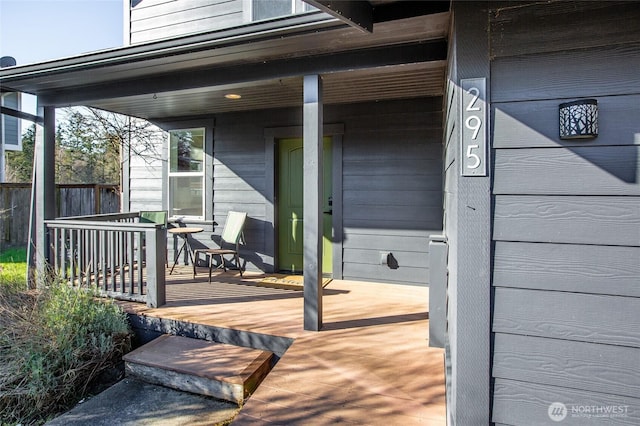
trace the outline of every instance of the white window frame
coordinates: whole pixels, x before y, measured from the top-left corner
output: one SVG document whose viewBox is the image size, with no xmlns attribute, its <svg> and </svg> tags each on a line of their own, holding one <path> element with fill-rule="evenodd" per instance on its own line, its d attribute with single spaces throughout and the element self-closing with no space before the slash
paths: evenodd
<svg viewBox="0 0 640 426">
<path fill-rule="evenodd" d="M 200 220 L 204 220 L 206 212 L 205 206 L 206 196 L 205 180 L 207 163 L 206 158 L 206 133 L 207 131 L 205 127 L 188 127 L 173 129 L 168 131 L 168 155 L 167 153 L 168 167 L 167 169 L 168 173 L 167 185 L 168 193 L 168 206 L 169 216 L 173 218 L 183 218 Z M 173 132 L 202 131 L 203 146 L 202 161 L 202 170 L 196 172 L 192 171 L 188 172 L 171 172 L 171 137 Z M 201 215 L 187 215 L 173 214 L 173 197 L 171 193 L 172 189 L 171 180 L 172 177 L 201 177 Z"/>
<path fill-rule="evenodd" d="M 0 141 L 3 151 L 23 151 L 22 142 L 22 120 L 2 114 L 0 116 L 1 123 L 0 124 Z M 17 144 L 8 143 L 5 139 L 7 137 L 6 133 L 7 131 L 6 120 L 10 118 L 17 121 Z M 8 92 L 10 93 L 0 94 L 0 106 L 8 106 L 5 102 L 5 97 L 12 95 L 16 96 L 17 105 L 10 105 L 9 107 L 18 111 L 22 111 L 22 96 L 20 92 Z"/>
<path fill-rule="evenodd" d="M 287 15 L 259 20 L 253 20 L 253 4 L 254 0 L 243 0 L 243 20 L 248 23 L 253 22 L 257 22 L 265 20 L 282 18 L 286 16 L 290 16 L 309 12 L 317 10 L 317 9 L 301 0 L 291 0 L 291 13 Z"/>
</svg>

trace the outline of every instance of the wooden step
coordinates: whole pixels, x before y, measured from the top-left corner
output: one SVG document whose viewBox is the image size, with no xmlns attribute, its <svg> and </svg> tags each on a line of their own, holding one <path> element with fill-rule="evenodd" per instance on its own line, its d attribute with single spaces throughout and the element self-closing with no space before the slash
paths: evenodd
<svg viewBox="0 0 640 426">
<path fill-rule="evenodd" d="M 163 335 L 124 356 L 126 374 L 148 382 L 180 390 L 242 404 L 245 400 L 257 387 L 270 370 L 273 357 L 273 353 L 266 351 L 171 335 Z"/>
</svg>

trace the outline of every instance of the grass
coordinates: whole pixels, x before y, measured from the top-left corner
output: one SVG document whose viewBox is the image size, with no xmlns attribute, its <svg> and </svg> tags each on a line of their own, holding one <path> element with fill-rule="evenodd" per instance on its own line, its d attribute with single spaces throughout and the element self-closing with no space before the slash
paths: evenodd
<svg viewBox="0 0 640 426">
<path fill-rule="evenodd" d="M 8 286 L 15 289 L 22 289 L 26 288 L 26 270 L 27 266 L 26 253 L 26 248 L 11 248 L 0 252 L 0 286 Z"/>
<path fill-rule="evenodd" d="M 0 254 L 0 314 L 0 424 L 41 424 L 53 415 L 65 411 L 86 396 L 91 387 L 102 374 L 121 362 L 121 356 L 130 348 L 130 333 L 125 314 L 112 302 L 97 298 L 91 292 L 75 290 L 60 280 L 51 281 L 45 289 L 28 291 L 24 289 L 26 263 L 24 253 L 18 250 Z M 21 272 L 12 277 L 13 265 Z"/>
</svg>

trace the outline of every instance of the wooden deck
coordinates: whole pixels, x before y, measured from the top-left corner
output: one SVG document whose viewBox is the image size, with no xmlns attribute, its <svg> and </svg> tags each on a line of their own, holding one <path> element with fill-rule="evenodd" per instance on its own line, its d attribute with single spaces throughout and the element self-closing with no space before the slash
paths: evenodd
<svg viewBox="0 0 640 426">
<path fill-rule="evenodd" d="M 333 280 L 324 290 L 324 328 L 319 332 L 303 331 L 303 300 L 301 291 L 265 288 L 256 285 L 265 275 L 246 273 L 243 280 L 234 272 L 215 274 L 213 283 L 208 284 L 205 269 L 193 281 L 189 267 L 182 267 L 171 275 L 167 275 L 167 305 L 153 309 L 137 303 L 122 303 L 128 311 L 153 316 L 292 338 L 294 342 L 243 408 L 233 425 L 282 424 L 318 425 L 338 423 L 357 424 L 411 425 L 416 424 L 445 425 L 444 359 L 442 349 L 428 348 L 428 288 L 376 283 Z"/>
</svg>

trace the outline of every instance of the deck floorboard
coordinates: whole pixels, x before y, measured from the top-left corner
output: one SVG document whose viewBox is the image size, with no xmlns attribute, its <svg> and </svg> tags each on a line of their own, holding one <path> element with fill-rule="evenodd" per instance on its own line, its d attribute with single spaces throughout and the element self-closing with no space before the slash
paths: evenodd
<svg viewBox="0 0 640 426">
<path fill-rule="evenodd" d="M 243 279 L 233 271 L 215 274 L 211 285 L 204 270 L 193 280 L 190 267 L 183 267 L 167 277 L 167 305 L 153 309 L 133 302 L 120 302 L 128 311 L 153 316 L 292 338 L 294 342 L 256 391 L 248 400 L 233 424 L 238 425 L 268 424 L 315 425 L 336 423 L 377 425 L 412 424 L 446 425 L 443 350 L 428 347 L 428 288 L 402 285 L 336 280 L 325 287 L 323 300 L 324 326 L 320 332 L 303 331 L 303 297 L 301 291 L 266 288 L 255 285 L 265 275 L 246 272 Z"/>
</svg>

